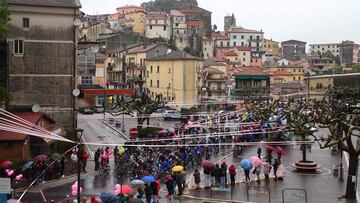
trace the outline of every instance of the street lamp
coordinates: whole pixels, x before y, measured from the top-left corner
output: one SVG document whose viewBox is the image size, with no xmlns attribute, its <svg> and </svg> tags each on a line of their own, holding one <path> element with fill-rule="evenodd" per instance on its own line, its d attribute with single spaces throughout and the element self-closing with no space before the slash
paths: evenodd
<svg viewBox="0 0 360 203">
<path fill-rule="evenodd" d="M 307 81 L 308 79 L 307 83 L 308 81 L 307 88 L 307 97 L 309 101 L 310 97 L 310 72 L 308 72 L 304 75 L 307 76 Z"/>
<path fill-rule="evenodd" d="M 77 202 L 80 203 L 80 173 L 81 169 L 80 162 L 81 155 L 80 154 L 80 141 L 82 137 L 84 129 L 79 128 L 75 128 L 77 129 L 74 129 L 75 135 L 75 141 L 77 144 L 77 180 L 78 184 L 77 191 Z"/>
</svg>

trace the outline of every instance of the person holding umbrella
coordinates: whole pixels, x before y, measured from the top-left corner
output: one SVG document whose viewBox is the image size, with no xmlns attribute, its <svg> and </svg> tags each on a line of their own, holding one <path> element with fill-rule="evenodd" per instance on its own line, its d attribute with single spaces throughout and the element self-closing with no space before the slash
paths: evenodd
<svg viewBox="0 0 360 203">
<path fill-rule="evenodd" d="M 242 160 L 240 164 L 241 166 L 244 170 L 245 178 L 245 180 L 248 184 L 251 181 L 250 176 L 250 171 L 252 167 L 252 165 L 250 161 L 250 160 L 245 159 L 243 160 Z"/>
<path fill-rule="evenodd" d="M 279 146 L 277 148 L 278 161 L 281 163 L 281 159 L 284 154 L 284 153 L 283 149 Z"/>
<path fill-rule="evenodd" d="M 235 178 L 236 172 L 236 168 L 234 164 L 232 164 L 229 168 L 230 179 L 231 181 L 231 185 L 235 185 Z"/>
<path fill-rule="evenodd" d="M 267 156 L 266 154 L 267 162 L 269 162 L 270 165 L 272 162 L 272 153 L 274 149 L 274 147 L 270 146 L 266 146 Z"/>
</svg>

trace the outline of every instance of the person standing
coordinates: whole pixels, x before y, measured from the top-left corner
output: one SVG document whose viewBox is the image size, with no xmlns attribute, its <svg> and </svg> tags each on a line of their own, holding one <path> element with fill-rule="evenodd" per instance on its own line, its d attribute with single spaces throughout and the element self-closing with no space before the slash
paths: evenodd
<svg viewBox="0 0 360 203">
<path fill-rule="evenodd" d="M 269 182 L 269 176 L 271 168 L 270 164 L 267 162 L 266 161 L 263 165 L 263 172 L 265 177 L 265 181 L 268 182 Z"/>
<path fill-rule="evenodd" d="M 82 164 L 82 168 L 83 172 L 87 172 L 86 169 L 87 162 L 89 158 L 89 154 L 85 149 L 82 153 L 82 158 L 81 156 Z"/>
<path fill-rule="evenodd" d="M 181 196 L 182 194 L 182 190 L 183 190 L 182 186 L 183 184 L 182 175 L 178 172 L 176 172 L 174 176 L 175 176 L 175 180 L 176 184 L 178 187 L 178 195 Z"/>
<path fill-rule="evenodd" d="M 222 191 L 225 187 L 226 181 L 225 183 L 226 175 L 226 169 L 227 171 L 226 165 L 222 164 L 221 165 L 220 180 L 220 188 Z"/>
<path fill-rule="evenodd" d="M 198 169 L 195 169 L 194 174 L 193 174 L 196 186 L 196 189 L 200 189 L 200 184 L 201 180 L 200 177 L 200 173 Z"/>
<path fill-rule="evenodd" d="M 229 176 L 230 174 L 231 185 L 235 185 L 235 178 L 236 172 L 236 168 L 234 164 L 232 164 L 229 168 Z"/>
<path fill-rule="evenodd" d="M 259 183 L 261 181 L 260 178 L 261 169 L 261 165 L 259 165 L 255 167 L 255 171 L 257 178 L 257 182 Z"/>
<path fill-rule="evenodd" d="M 277 178 L 277 171 L 278 167 L 280 164 L 278 160 L 276 159 L 274 159 L 273 169 L 274 175 L 274 179 L 276 182 Z"/>
<path fill-rule="evenodd" d="M 205 188 L 210 188 L 211 186 L 211 174 L 210 176 L 211 171 L 207 168 L 204 168 L 204 180 Z"/>
<path fill-rule="evenodd" d="M 167 175 L 169 176 L 166 176 L 166 186 L 168 193 L 166 196 L 167 199 L 171 201 L 173 200 L 174 190 L 174 183 L 173 179 L 171 175 Z"/>
<path fill-rule="evenodd" d="M 147 182 L 145 185 L 145 193 L 146 201 L 147 203 L 151 203 L 152 198 L 152 194 L 153 194 L 152 190 L 149 184 Z"/>
<path fill-rule="evenodd" d="M 250 178 L 250 170 L 251 168 L 247 169 L 244 169 L 245 179 L 246 183 L 249 183 L 251 179 Z"/>
<path fill-rule="evenodd" d="M 258 158 L 261 159 L 261 155 L 262 151 L 261 147 L 258 147 L 257 152 Z"/>
<path fill-rule="evenodd" d="M 99 161 L 101 153 L 100 149 L 98 148 L 95 153 L 94 156 L 95 167 L 95 171 L 98 171 L 99 169 Z"/>
<path fill-rule="evenodd" d="M 214 173 L 215 179 L 215 185 L 217 188 L 220 184 L 221 170 L 220 166 L 218 165 L 220 164 L 216 164 Z"/>
<path fill-rule="evenodd" d="M 222 164 L 221 163 L 221 168 L 223 168 L 223 172 L 225 173 L 225 188 L 228 182 L 227 181 L 227 172 L 228 168 L 227 170 L 228 167 L 225 160 L 224 160 Z"/>
</svg>

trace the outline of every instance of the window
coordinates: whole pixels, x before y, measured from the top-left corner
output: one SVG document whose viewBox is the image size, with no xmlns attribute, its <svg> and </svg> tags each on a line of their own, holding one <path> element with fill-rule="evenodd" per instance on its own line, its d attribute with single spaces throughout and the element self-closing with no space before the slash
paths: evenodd
<svg viewBox="0 0 360 203">
<path fill-rule="evenodd" d="M 153 67 L 151 65 L 150 69 L 150 73 L 153 73 Z"/>
<path fill-rule="evenodd" d="M 96 96 L 95 99 L 96 97 L 95 102 L 96 100 L 96 106 L 103 106 L 103 104 L 104 98 L 102 97 Z"/>
<path fill-rule="evenodd" d="M 245 62 L 245 58 L 243 58 L 244 63 Z"/>
<path fill-rule="evenodd" d="M 220 47 L 223 47 L 223 42 L 220 42 Z"/>
<path fill-rule="evenodd" d="M 251 42 L 249 42 L 249 46 L 247 47 L 251 47 Z"/>
<path fill-rule="evenodd" d="M 244 42 L 241 42 L 241 46 L 244 46 Z"/>
<path fill-rule="evenodd" d="M 227 42 L 227 47 L 230 47 L 230 42 Z"/>
<path fill-rule="evenodd" d="M 165 26 L 164 25 L 163 30 L 166 31 L 167 26 Z"/>
<path fill-rule="evenodd" d="M 171 88 L 171 84 L 169 82 L 168 84 L 168 88 Z"/>
<path fill-rule="evenodd" d="M 23 28 L 29 28 L 30 24 L 29 26 L 29 18 L 23 18 Z"/>
<path fill-rule="evenodd" d="M 254 39 L 253 38 L 252 34 L 250 37 L 250 40 Z"/>
<path fill-rule="evenodd" d="M 246 54 L 246 52 L 243 52 L 243 56 L 247 55 Z"/>
<path fill-rule="evenodd" d="M 180 42 L 182 43 L 183 42 L 183 38 L 180 38 Z"/>
<path fill-rule="evenodd" d="M 260 39 L 260 36 L 256 36 L 256 38 L 259 42 Z"/>
<path fill-rule="evenodd" d="M 81 76 L 81 84 L 93 84 L 92 80 L 92 76 Z"/>
<path fill-rule="evenodd" d="M 179 30 L 176 30 L 176 33 L 179 34 Z"/>
<path fill-rule="evenodd" d="M 96 77 L 104 77 L 104 69 L 102 68 L 96 68 Z"/>
<path fill-rule="evenodd" d="M 157 80 L 157 87 L 159 87 L 159 80 Z"/>
<path fill-rule="evenodd" d="M 150 25 L 150 30 L 152 30 L 152 25 Z"/>
<path fill-rule="evenodd" d="M 14 54 L 24 54 L 24 44 L 23 40 L 14 40 Z"/>
<path fill-rule="evenodd" d="M 236 56 L 235 60 L 237 61 L 238 59 Z"/>
<path fill-rule="evenodd" d="M 236 47 L 236 42 L 233 42 L 233 46 Z"/>
<path fill-rule="evenodd" d="M 160 67 L 158 65 L 157 67 L 157 73 L 161 72 L 160 71 Z"/>
<path fill-rule="evenodd" d="M 205 46 L 204 48 L 205 52 L 207 49 Z"/>
<path fill-rule="evenodd" d="M 233 35 L 233 39 L 236 39 L 237 36 L 235 35 Z"/>
<path fill-rule="evenodd" d="M 301 77 L 299 75 L 298 80 L 301 80 Z"/>
<path fill-rule="evenodd" d="M 186 34 L 186 30 L 184 30 L 184 34 Z"/>
<path fill-rule="evenodd" d="M 150 87 L 152 87 L 153 86 L 152 81 L 151 79 L 150 81 Z"/>
<path fill-rule="evenodd" d="M 179 23 L 175 23 L 175 26 L 178 27 L 179 25 Z"/>
<path fill-rule="evenodd" d="M 317 90 L 318 88 L 318 90 L 323 88 L 322 85 L 322 83 L 317 83 L 316 88 Z"/>
<path fill-rule="evenodd" d="M 244 39 L 244 36 L 241 36 L 241 39 Z"/>
<path fill-rule="evenodd" d="M 171 68 L 169 68 L 168 71 L 168 73 L 171 73 Z"/>
<path fill-rule="evenodd" d="M 296 79 L 295 75 L 293 78 L 294 82 Z"/>
</svg>

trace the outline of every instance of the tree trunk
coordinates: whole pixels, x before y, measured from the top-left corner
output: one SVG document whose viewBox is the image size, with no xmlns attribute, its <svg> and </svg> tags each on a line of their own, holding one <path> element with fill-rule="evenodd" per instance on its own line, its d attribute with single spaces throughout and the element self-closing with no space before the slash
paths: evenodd
<svg viewBox="0 0 360 203">
<path fill-rule="evenodd" d="M 307 145 L 305 144 L 303 144 L 301 148 L 302 148 L 302 162 L 306 162 L 307 160 L 306 155 L 306 151 Z"/>
<path fill-rule="evenodd" d="M 355 200 L 356 198 L 356 185 L 355 187 L 356 182 L 353 182 L 352 179 L 353 176 L 356 177 L 357 170 L 358 164 L 358 158 L 355 152 L 350 154 L 349 155 L 349 163 L 348 174 L 346 190 L 345 198 Z"/>
<path fill-rule="evenodd" d="M 306 159 L 306 147 L 307 147 L 305 143 L 304 145 L 302 145 L 303 158 L 303 162 L 304 162 L 308 161 Z"/>
</svg>

